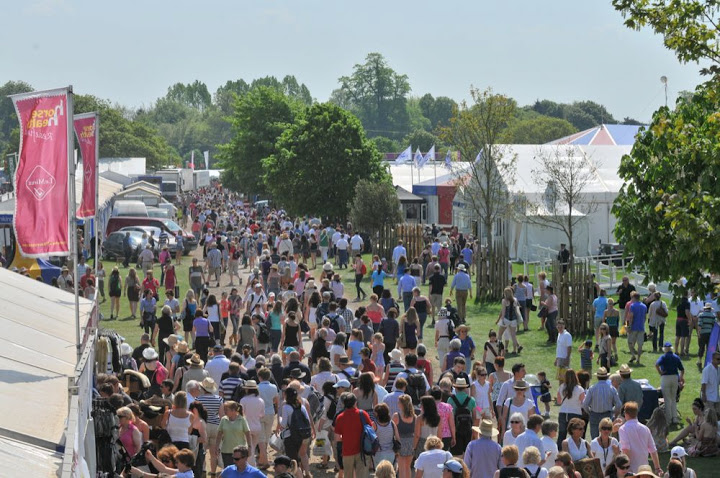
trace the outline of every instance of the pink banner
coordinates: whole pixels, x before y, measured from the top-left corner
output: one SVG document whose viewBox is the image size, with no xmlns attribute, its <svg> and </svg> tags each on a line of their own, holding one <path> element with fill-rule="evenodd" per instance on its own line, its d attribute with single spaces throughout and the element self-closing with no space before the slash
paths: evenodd
<svg viewBox="0 0 720 478">
<path fill-rule="evenodd" d="M 19 119 L 21 129 L 19 158 L 15 176 L 16 207 L 13 219 L 16 238 L 21 254 L 26 257 L 43 257 L 49 255 L 69 255 L 70 247 L 69 232 L 69 194 L 68 187 L 69 167 L 68 143 L 70 136 L 68 129 L 68 116 L 73 114 L 68 109 L 68 88 L 44 92 L 36 92 L 11 96 Z"/>
<path fill-rule="evenodd" d="M 74 120 L 74 125 L 75 133 L 77 137 L 83 162 L 83 187 L 81 204 L 77 212 L 77 218 L 88 218 L 95 217 L 96 210 L 97 166 L 96 148 L 97 142 L 96 113 L 88 113 L 90 114 L 75 115 Z"/>
</svg>

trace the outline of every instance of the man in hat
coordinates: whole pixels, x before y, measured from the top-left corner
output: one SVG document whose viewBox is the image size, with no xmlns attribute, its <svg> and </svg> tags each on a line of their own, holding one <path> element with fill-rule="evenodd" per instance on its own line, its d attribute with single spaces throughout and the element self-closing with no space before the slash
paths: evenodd
<svg viewBox="0 0 720 478">
<path fill-rule="evenodd" d="M 207 450 L 215 450 L 216 441 L 221 418 L 225 415 L 223 400 L 218 394 L 218 386 L 214 379 L 207 377 L 200 383 L 201 393 L 196 399 L 198 402 L 202 403 L 207 412 L 208 417 L 206 423 L 207 442 L 206 444 Z M 210 452 L 210 467 L 209 472 L 214 474 L 218 463 L 218 454 Z"/>
<path fill-rule="evenodd" d="M 716 321 L 716 316 L 713 310 L 713 305 L 709 301 L 704 303 L 703 311 L 698 315 L 697 320 L 698 346 L 699 346 L 697 366 L 699 371 L 702 371 L 705 352 L 706 347 L 708 347 L 710 343 L 710 337 Z"/>
<path fill-rule="evenodd" d="M 641 385 L 636 381 L 631 378 L 632 370 L 627 364 L 622 364 L 618 371 L 622 380 L 617 390 L 621 403 L 626 403 L 630 401 L 638 403 L 638 407 L 642 409 L 643 397 L 643 393 Z"/>
<path fill-rule="evenodd" d="M 223 345 L 216 344 L 212 349 L 212 357 L 210 358 L 205 366 L 205 370 L 208 372 L 209 376 L 215 380 L 215 383 L 220 383 L 223 374 L 225 374 L 229 369 L 230 361 L 224 353 Z"/>
<path fill-rule="evenodd" d="M 356 382 L 359 377 L 359 371 L 355 368 L 353 363 L 348 356 L 344 355 L 339 357 L 338 361 L 339 371 L 335 374 L 341 379 L 347 379 L 352 385 Z"/>
<path fill-rule="evenodd" d="M 654 468 L 659 475 L 663 474 L 659 461 L 657 450 L 651 433 L 648 427 L 640 423 L 637 419 L 639 409 L 635 402 L 627 402 L 624 407 L 625 422 L 619 429 L 619 437 L 620 447 L 623 453 L 627 455 L 630 460 L 630 471 L 634 473 L 643 465 L 648 465 L 648 453 L 652 457 Z"/>
<path fill-rule="evenodd" d="M 470 442 L 467 447 L 464 456 L 464 461 L 471 471 L 471 478 L 484 478 L 494 476 L 495 471 L 502 467 L 501 460 L 501 447 L 495 440 L 498 434 L 498 430 L 493 426 L 493 422 L 488 419 L 484 419 L 479 427 L 476 426 L 472 429 L 479 434 L 479 438 Z"/>
<path fill-rule="evenodd" d="M 720 395 L 719 391 L 720 381 L 720 352 L 716 351 L 712 356 L 711 362 L 706 365 L 702 372 L 701 387 L 701 397 L 707 408 L 713 408 L 718 413 L 720 413 Z"/>
<path fill-rule="evenodd" d="M 275 457 L 273 464 L 274 466 L 273 470 L 275 478 L 295 478 L 295 475 L 292 474 L 292 468 L 293 464 L 291 459 L 285 455 L 279 455 Z"/>
<path fill-rule="evenodd" d="M 661 389 L 665 402 L 665 414 L 668 425 L 679 422 L 679 416 L 677 412 L 677 396 L 678 388 L 684 385 L 684 367 L 681 359 L 673 351 L 672 343 L 666 341 L 663 348 L 664 353 L 656 362 L 656 369 L 661 376 Z"/>
<path fill-rule="evenodd" d="M 467 409 L 470 413 L 469 419 L 473 423 L 468 423 L 464 421 L 460 424 L 456 418 L 456 427 L 455 434 L 456 442 L 454 447 L 450 450 L 453 455 L 461 455 L 471 440 L 472 434 L 472 426 L 477 425 L 478 416 L 475 399 L 466 392 L 470 385 L 466 379 L 462 378 L 458 378 L 453 384 L 453 394 L 449 397 L 447 401 L 453 408 L 453 416 L 457 417 L 460 409 Z"/>
<path fill-rule="evenodd" d="M 205 363 L 201 358 L 199 354 L 195 353 L 190 358 L 186 359 L 185 364 L 189 367 L 176 378 L 176 380 L 182 379 L 181 389 L 186 389 L 188 382 L 195 380 L 199 383 L 209 376 L 209 373 L 204 368 Z"/>
<path fill-rule="evenodd" d="M 466 270 L 466 266 L 460 263 L 457 267 L 457 271 L 451 284 L 450 297 L 456 289 L 456 298 L 458 313 L 461 322 L 464 323 L 466 318 L 466 307 L 467 299 L 472 297 L 472 282 L 470 277 Z"/>
<path fill-rule="evenodd" d="M 583 407 L 590 416 L 590 431 L 592 439 L 599 437 L 599 422 L 604 418 L 611 418 L 613 415 L 618 416 L 622 408 L 622 404 L 617 391 L 608 381 L 609 374 L 604 367 L 600 367 L 596 373 L 598 382 L 592 386 L 587 392 L 583 403 Z"/>
<path fill-rule="evenodd" d="M 288 357 L 289 361 L 288 365 L 283 368 L 283 378 L 292 378 L 301 380 L 309 386 L 311 378 L 311 371 L 307 366 L 300 361 L 301 360 L 300 353 L 296 351 L 292 351 Z M 298 370 L 301 371 L 294 376 L 292 375 L 293 370 Z"/>
<path fill-rule="evenodd" d="M 145 244 L 138 256 L 137 260 L 138 264 L 138 268 L 144 271 L 150 270 L 153 268 L 154 260 L 154 255 L 151 244 Z"/>
<path fill-rule="evenodd" d="M 262 289 L 262 285 L 259 281 L 258 283 L 256 283 L 252 292 L 248 294 L 246 300 L 247 308 L 246 312 L 252 315 L 257 311 L 262 311 L 262 310 L 267 302 L 267 298 L 265 294 Z"/>
<path fill-rule="evenodd" d="M 443 275 L 447 278 L 449 274 L 450 256 L 450 250 L 447 242 L 443 242 L 441 247 L 437 254 L 438 258 L 438 262 L 442 269 Z"/>
<path fill-rule="evenodd" d="M 69 272 L 69 268 L 67 266 L 63 266 L 61 270 L 61 274 L 59 275 L 57 280 L 59 289 L 67 291 L 72 291 L 72 287 L 68 286 L 68 284 L 72 285 L 73 278 Z"/>
</svg>

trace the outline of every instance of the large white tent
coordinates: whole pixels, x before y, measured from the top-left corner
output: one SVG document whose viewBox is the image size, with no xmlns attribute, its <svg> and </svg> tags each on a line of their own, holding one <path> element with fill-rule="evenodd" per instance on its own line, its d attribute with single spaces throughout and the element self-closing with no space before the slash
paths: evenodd
<svg viewBox="0 0 720 478">
<path fill-rule="evenodd" d="M 0 327 L 3 332 L 0 336 L 0 407 L 3 411 L 0 420 L 0 469 L 13 472 L 14 476 L 56 477 L 63 457 L 59 452 L 64 445 L 64 434 L 69 405 L 68 377 L 73 377 L 77 361 L 74 298 L 72 294 L 4 269 L 0 268 Z M 84 330 L 92 310 L 92 301 L 80 298 L 80 323 Z"/>
</svg>

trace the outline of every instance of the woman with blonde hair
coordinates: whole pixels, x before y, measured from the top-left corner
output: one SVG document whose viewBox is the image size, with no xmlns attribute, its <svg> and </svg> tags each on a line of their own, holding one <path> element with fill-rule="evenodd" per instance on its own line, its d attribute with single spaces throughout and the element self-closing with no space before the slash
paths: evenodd
<svg viewBox="0 0 720 478">
<path fill-rule="evenodd" d="M 425 441 L 424 450 L 418 457 L 415 462 L 415 478 L 442 478 L 442 470 L 437 467 L 453 458 L 451 453 L 443 450 L 443 441 L 435 435 L 429 435 Z"/>
<path fill-rule="evenodd" d="M 399 478 L 410 478 L 411 463 L 414 456 L 414 442 L 415 424 L 416 418 L 411 398 L 409 395 L 405 394 L 399 397 L 398 402 L 400 412 L 396 412 L 393 417 L 393 421 L 397 427 L 398 433 L 400 439 L 401 447 L 398 453 Z"/>
<path fill-rule="evenodd" d="M 599 458 L 602 469 L 605 469 L 609 464 L 613 462 L 614 458 L 621 453 L 618 440 L 612 436 L 613 424 L 611 418 L 605 417 L 599 423 L 599 427 L 600 435 L 594 439 L 592 441 L 590 445 L 591 452 L 594 458 Z"/>
<path fill-rule="evenodd" d="M 418 344 L 419 330 L 420 324 L 418 315 L 416 309 L 410 306 L 400 322 L 400 334 L 404 339 L 405 343 L 402 348 L 406 354 L 412 352 L 413 354 Z"/>
<path fill-rule="evenodd" d="M 520 305 L 514 295 L 513 289 L 507 286 L 503 292 L 502 307 L 496 323 L 499 327 L 498 333 L 498 337 L 502 337 L 506 329 L 509 331 L 513 345 L 513 353 L 520 353 L 523 348 L 518 342 L 516 335 L 518 324 L 522 319 L 520 311 Z"/>
<path fill-rule="evenodd" d="M 375 470 L 375 475 L 374 473 L 375 478 L 395 478 L 396 476 L 395 470 L 393 464 L 386 460 L 382 460 L 377 466 Z M 422 475 L 416 475 L 417 477 Z"/>
<path fill-rule="evenodd" d="M 135 426 L 133 422 L 135 418 L 133 412 L 127 407 L 122 407 L 117 410 L 116 414 L 119 420 L 119 439 L 128 454 L 132 457 L 139 451 L 143 442 L 142 434 L 139 429 Z"/>
<path fill-rule="evenodd" d="M 161 427 L 167 431 L 173 444 L 179 449 L 183 449 L 190 448 L 189 432 L 194 425 L 195 415 L 187 410 L 187 396 L 185 391 L 177 391 L 174 396 L 172 409 L 166 411 L 161 422 Z"/>
<path fill-rule="evenodd" d="M 524 451 L 522 455 L 522 460 L 524 467 L 524 469 L 530 477 L 539 478 L 547 478 L 548 474 L 548 470 L 540 466 L 541 460 L 540 450 L 534 446 L 529 446 Z"/>
<path fill-rule="evenodd" d="M 503 446 L 501 453 L 501 458 L 504 466 L 501 470 L 497 470 L 494 475 L 494 478 L 530 478 L 524 469 L 518 468 L 517 464 L 519 457 L 519 449 L 514 445 Z"/>
</svg>

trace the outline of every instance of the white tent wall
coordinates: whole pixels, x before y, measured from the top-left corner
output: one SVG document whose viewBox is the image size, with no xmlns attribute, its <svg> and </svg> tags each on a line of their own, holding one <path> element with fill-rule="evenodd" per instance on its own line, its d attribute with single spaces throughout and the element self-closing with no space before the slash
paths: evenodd
<svg viewBox="0 0 720 478">
<path fill-rule="evenodd" d="M 558 251 L 561 243 L 567 243 L 567 237 L 563 231 L 531 223 L 519 219 L 511 222 L 508 228 L 509 246 L 509 253 L 511 258 L 529 262 L 533 262 L 546 259 L 551 259 L 557 254 L 546 250 Z M 576 256 L 587 256 L 590 250 L 588 221 L 584 218 L 575 226 L 573 242 Z"/>
</svg>

